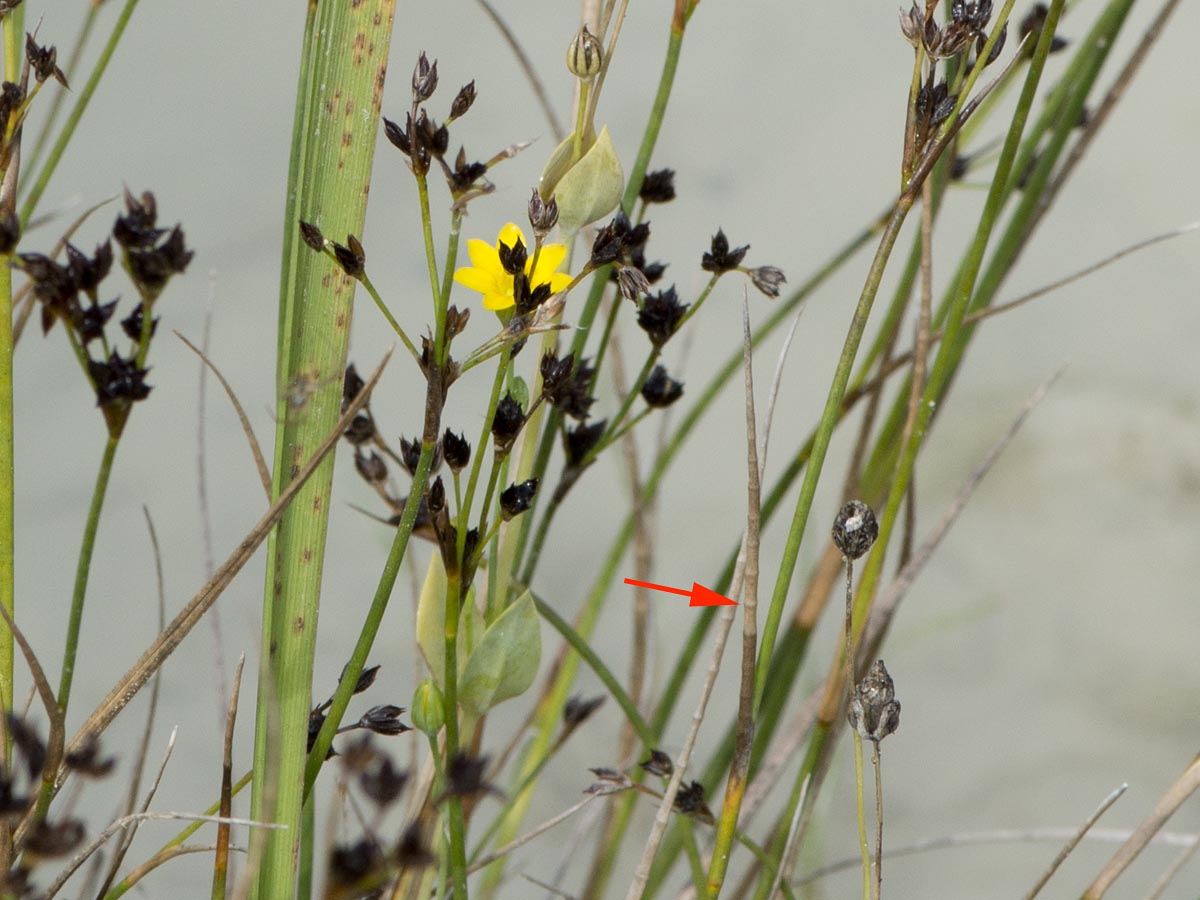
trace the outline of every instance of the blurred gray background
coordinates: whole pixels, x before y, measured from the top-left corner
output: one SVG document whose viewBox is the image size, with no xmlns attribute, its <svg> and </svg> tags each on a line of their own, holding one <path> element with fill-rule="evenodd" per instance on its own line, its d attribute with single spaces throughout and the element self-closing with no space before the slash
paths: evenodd
<svg viewBox="0 0 1200 900">
<path fill-rule="evenodd" d="M 1131 828 L 1197 752 L 1200 484 L 1199 252 L 1195 234 L 1151 249 L 983 327 L 926 447 L 917 477 L 922 535 L 1031 390 L 1060 367 L 1066 372 L 986 481 L 904 604 L 883 653 L 905 709 L 901 731 L 886 744 L 887 845 L 956 833 L 1078 824 L 1119 783 L 1131 789 L 1101 824 Z M 156 633 L 153 567 L 140 507 L 150 508 L 162 543 L 170 616 L 206 578 L 197 485 L 197 420 L 205 418 L 210 513 L 219 563 L 261 513 L 265 504 L 236 419 L 212 383 L 206 409 L 197 410 L 198 361 L 168 330 L 200 340 L 211 314 L 210 355 L 236 388 L 263 444 L 270 446 L 280 235 L 303 2 L 142 3 L 43 203 L 69 217 L 123 188 L 155 191 L 163 220 L 182 222 L 196 259 L 159 305 L 164 332 L 153 347 L 152 398 L 131 418 L 101 525 L 71 717 L 76 725 Z M 652 210 L 651 258 L 671 262 L 667 276 L 689 300 L 703 283 L 698 260 L 718 226 L 750 249 L 749 264 L 778 264 L 797 284 L 881 210 L 895 191 L 911 52 L 898 33 L 895 2 L 727 4 L 707 1 L 694 14 L 653 167 L 674 167 L 680 200 Z M 1196 162 L 1200 128 L 1193 62 L 1200 7 L 1185 3 L 1001 295 L 1010 299 L 1134 242 L 1200 217 Z M 104 431 L 59 331 L 44 339 L 32 328 L 17 352 L 18 602 L 23 629 L 55 676 L 78 545 Z M 384 114 L 403 119 L 412 64 L 421 49 L 440 62 L 439 110 L 473 77 L 480 99 L 452 136 L 480 159 L 515 141 L 536 140 L 524 154 L 494 171 L 497 192 L 473 204 L 463 234 L 492 241 L 501 223 L 518 220 L 554 140 L 508 48 L 474 2 L 399 3 Z M 219 602 L 219 631 L 202 624 L 167 667 L 150 757 L 159 758 L 172 726 L 181 732 L 155 808 L 196 811 L 217 796 L 222 692 L 239 652 L 248 655 L 237 769 L 248 766 L 263 573 L 261 553 Z M 663 488 L 655 580 L 680 584 L 710 579 L 738 536 L 745 505 L 741 398 L 737 386 L 722 399 Z M 390 533 L 348 507 L 380 508 L 343 453 L 338 460 L 315 691 L 331 691 L 375 585 Z M 364 239 L 373 279 L 410 332 L 423 329 L 428 301 L 412 179 L 382 134 Z M 778 467 L 816 419 L 868 261 L 862 255 L 812 299 L 800 325 L 779 403 L 771 459 Z M 538 578 L 539 590 L 567 615 L 579 606 L 619 519 L 624 476 L 615 456 L 600 462 L 568 499 Z M 887 865 L 888 897 L 1023 895 L 1058 847 L 1009 843 L 936 851 Z M 660 69 L 671 3 L 633 3 L 599 111 L 630 166 Z M 578 7 L 563 0 L 502 0 L 497 5 L 524 44 L 564 119 L 572 89 L 561 60 L 578 22 Z M 693 343 L 668 347 L 671 370 L 697 388 L 739 338 L 742 287 L 727 279 L 695 323 Z M 532 823 L 575 802 L 621 722 L 610 702 L 540 780 Z M 850 749 L 842 747 L 799 871 L 856 854 Z M 369 701 L 408 703 L 417 669 L 410 632 L 410 576 L 403 574 L 374 658 L 385 667 Z M 398 355 L 374 400 L 378 420 L 390 436 L 415 433 L 424 389 Z M 654 607 L 653 684 L 661 683 L 692 612 L 666 597 Z M 953 195 L 937 228 L 946 250 L 934 273 L 942 277 L 975 221 L 982 192 Z M 834 514 L 847 438 L 835 441 L 800 563 L 807 566 Z M 597 642 L 614 669 L 626 670 L 631 598 L 615 588 Z M 26 15 L 47 42 L 69 45 L 85 2 L 28 3 Z M 351 357 L 369 369 L 393 339 L 370 304 L 358 304 Z M 549 880 L 578 821 L 516 855 L 511 870 Z M 456 386 L 445 424 L 477 436 L 489 373 Z M 142 896 L 207 896 L 206 861 L 152 876 Z M 1057 896 L 1077 895 L 1114 847 L 1086 843 L 1051 884 Z M 1139 898 L 1177 850 L 1152 847 L 1112 893 Z M 733 648 L 700 744 L 713 743 L 737 699 Z M 143 701 L 117 721 L 107 745 L 122 753 L 121 782 L 142 727 Z M 80 798 L 93 829 L 108 821 L 122 788 L 115 780 Z M 526 708 L 519 700 L 497 710 L 485 744 L 499 749 Z M 1157 7 L 1139 3 L 1107 70 L 1110 77 Z M 826 622 L 804 684 L 822 676 L 834 648 L 836 622 Z M 764 538 L 764 593 L 769 593 L 785 527 L 775 524 Z M 677 752 L 699 687 L 692 682 L 663 748 Z M 131 859 L 139 860 L 177 831 L 169 824 L 147 824 Z M 1101 5 L 1075 3 L 1060 31 L 1080 37 Z M 110 206 L 82 229 L 75 243 L 91 248 L 116 215 Z M 817 883 L 816 897 L 857 890 L 854 870 Z M 1194 896 L 1200 870 L 1194 862 L 1166 896 Z M 58 223 L 26 235 L 23 250 L 48 250 Z M 760 390 L 769 382 L 779 340 L 757 358 Z M 653 815 L 648 805 L 635 821 L 628 870 Z M 1200 832 L 1194 802 L 1171 822 L 1174 831 Z M 492 325 L 478 307 L 466 342 L 483 341 Z M 532 897 L 535 889 L 516 878 L 503 896 Z M 770 301 L 752 295 L 752 317 L 765 317 Z M 614 409 L 611 392 L 598 401 L 599 416 Z M 603 691 L 586 671 L 579 690 Z M 583 867 L 561 885 L 578 892 Z M 394 740 L 405 756 L 415 736 Z"/>
</svg>

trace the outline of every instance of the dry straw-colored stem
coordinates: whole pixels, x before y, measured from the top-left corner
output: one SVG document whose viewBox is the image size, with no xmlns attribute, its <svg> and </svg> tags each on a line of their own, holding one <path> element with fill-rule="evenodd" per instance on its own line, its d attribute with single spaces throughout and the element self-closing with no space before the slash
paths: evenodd
<svg viewBox="0 0 1200 900">
<path fill-rule="evenodd" d="M 1149 815 L 1140 823 L 1126 842 L 1122 845 L 1088 888 L 1082 893 L 1082 900 L 1099 900 L 1114 882 L 1137 857 L 1185 800 L 1200 787 L 1200 756 L 1197 756 L 1171 787 L 1165 792 Z"/>
</svg>

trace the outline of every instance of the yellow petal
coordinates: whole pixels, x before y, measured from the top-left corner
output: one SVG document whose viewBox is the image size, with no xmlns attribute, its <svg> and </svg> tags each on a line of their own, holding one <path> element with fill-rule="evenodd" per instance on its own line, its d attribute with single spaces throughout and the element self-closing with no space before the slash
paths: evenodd
<svg viewBox="0 0 1200 900">
<path fill-rule="evenodd" d="M 471 238 L 468 242 L 468 253 L 474 268 L 492 271 L 502 271 L 498 253 L 495 247 L 482 240 Z"/>
<path fill-rule="evenodd" d="M 525 246 L 530 247 L 524 239 L 521 229 L 514 223 L 508 222 L 500 231 L 498 237 L 498 245 L 502 244 L 511 248 L 515 246 L 518 240 Z"/>
<path fill-rule="evenodd" d="M 552 293 L 558 293 L 566 289 L 571 283 L 573 279 L 568 273 L 553 273 L 548 277 L 548 282 Z"/>
<path fill-rule="evenodd" d="M 498 286 L 496 276 L 491 272 L 472 267 L 464 267 L 456 270 L 454 277 L 455 281 L 471 290 L 477 291 L 485 295 L 496 292 Z"/>
<path fill-rule="evenodd" d="M 483 305 L 490 310 L 497 311 L 509 308 L 515 304 L 515 300 L 511 294 L 488 293 L 483 296 Z"/>
<path fill-rule="evenodd" d="M 532 257 L 526 266 L 526 273 L 530 278 L 531 283 L 535 285 L 548 281 L 564 260 L 566 253 L 566 247 L 562 244 L 549 244 L 543 246 L 537 256 L 537 270 L 531 272 Z"/>
</svg>

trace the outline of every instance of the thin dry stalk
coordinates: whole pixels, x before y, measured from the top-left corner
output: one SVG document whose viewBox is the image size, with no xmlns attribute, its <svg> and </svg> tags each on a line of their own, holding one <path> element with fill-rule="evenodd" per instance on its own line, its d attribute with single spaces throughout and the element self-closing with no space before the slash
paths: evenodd
<svg viewBox="0 0 1200 900">
<path fill-rule="evenodd" d="M 1156 804 L 1150 815 L 1137 826 L 1128 840 L 1118 850 L 1092 883 L 1082 895 L 1083 900 L 1099 900 L 1113 883 L 1142 851 L 1154 836 L 1187 798 L 1200 787 L 1200 755 L 1191 762 L 1177 781 L 1168 789 Z"/>
<path fill-rule="evenodd" d="M 690 759 L 720 667 L 726 643 L 733 623 L 736 606 L 727 606 L 722 608 L 717 627 L 717 632 L 709 665 L 684 743 L 674 764 L 674 770 L 658 808 L 646 846 L 626 896 L 626 900 L 640 900 L 644 892 L 653 862 L 670 819 L 670 812 Z M 748 546 L 748 533 L 743 538 L 731 582 L 730 595 L 735 598 L 741 593 L 744 581 Z M 757 475 L 761 481 L 761 469 Z"/>
<path fill-rule="evenodd" d="M 617 787 L 613 790 L 589 794 L 569 808 L 547 820 L 529 831 L 472 864 L 468 870 L 468 875 L 479 871 L 572 817 L 598 797 L 622 792 L 627 788 Z"/>
<path fill-rule="evenodd" d="M 220 371 L 203 350 L 197 347 L 177 330 L 172 333 L 198 356 L 206 368 L 210 370 L 220 383 L 236 413 L 247 440 L 266 496 L 269 500 L 271 493 L 271 480 L 270 471 L 248 418 L 235 393 Z"/>
<path fill-rule="evenodd" d="M 197 380 L 196 430 L 195 462 L 196 466 L 196 484 L 204 577 L 211 577 L 216 567 L 211 512 L 208 493 L 207 440 L 207 417 L 208 366 L 202 357 Z M 217 727 L 221 727 L 224 717 L 224 701 L 229 692 L 224 674 L 226 670 L 224 645 L 219 606 L 215 607 L 209 616 L 213 650 L 211 662 L 215 688 L 215 708 Z M 203 323 L 200 348 L 206 356 L 210 350 L 216 282 L 215 274 L 210 273 Z"/>
<path fill-rule="evenodd" d="M 718 824 L 717 851 L 722 857 L 715 856 L 709 867 L 708 890 L 711 897 L 718 894 L 724 881 L 728 857 L 745 793 L 753 744 L 755 714 L 754 693 L 757 652 L 757 605 L 761 515 L 761 490 L 754 394 L 752 346 L 748 297 L 743 295 L 743 360 L 747 457 L 747 527 L 743 543 L 744 557 L 742 614 L 743 624 L 741 672 L 734 752 L 727 784 L 723 808 Z"/>
<path fill-rule="evenodd" d="M 777 870 L 767 897 L 771 900 L 779 893 L 785 869 L 789 867 L 788 862 L 791 858 L 797 844 L 801 814 L 804 809 L 811 777 L 807 777 L 801 787 L 800 798 L 793 815 L 780 859 L 784 862 Z"/>
<path fill-rule="evenodd" d="M 1197 838 L 1192 844 L 1180 853 L 1156 881 L 1144 900 L 1159 900 L 1166 888 L 1174 879 L 1183 866 L 1195 855 L 1200 846 L 1200 838 Z"/>
<path fill-rule="evenodd" d="M 54 693 L 34 652 L 5 606 L 0 603 L 0 614 L 6 622 L 28 665 L 37 692 L 49 719 L 47 760 L 43 768 L 43 773 L 55 771 L 62 759 L 65 734 L 64 713 L 58 706 Z M 18 844 L 37 807 L 31 806 L 13 836 L 13 843 Z"/>
<path fill-rule="evenodd" d="M 90 845 L 82 851 L 77 856 L 59 876 L 55 883 L 57 887 L 43 895 L 43 900 L 49 900 L 83 862 L 106 842 L 107 838 L 118 831 L 122 834 L 122 845 L 114 859 L 110 874 L 99 894 L 102 895 L 108 887 L 141 821 L 140 816 L 148 816 L 148 808 L 160 785 L 173 750 L 178 731 L 177 727 L 172 729 L 163 758 L 139 813 L 129 813 L 118 819 Z M 144 748 L 141 755 L 143 764 L 146 754 Z"/>
<path fill-rule="evenodd" d="M 547 93 L 544 85 L 537 73 L 530 58 L 517 37 L 497 11 L 487 0 L 476 0 L 492 21 L 515 56 L 544 115 L 556 142 L 560 142 L 565 138 L 565 133 Z"/>
<path fill-rule="evenodd" d="M 1128 784 L 1122 784 L 1107 796 L 1089 818 L 1084 822 L 1073 836 L 1065 844 L 1047 869 L 1031 889 L 1025 896 L 1025 900 L 1033 900 L 1083 838 L 1104 813 L 1127 791 Z"/>
<path fill-rule="evenodd" d="M 1096 107 L 1083 127 L 1079 138 L 1067 153 L 1058 173 L 1048 182 L 1039 199 L 1038 205 L 1030 219 L 1026 234 L 1031 236 L 1044 215 L 1052 206 L 1062 188 L 1113 111 L 1164 30 L 1168 20 L 1179 4 L 1179 0 L 1166 0 L 1130 55 L 1102 100 Z"/>
<path fill-rule="evenodd" d="M 1083 268 L 1009 301 L 972 312 L 963 318 L 963 326 L 972 325 L 1010 311 L 1103 269 L 1127 256 L 1161 242 L 1179 237 L 1200 229 L 1200 222 L 1192 222 L 1166 232 L 1138 241 L 1090 264 Z M 847 393 L 846 404 L 852 404 L 865 394 L 871 393 L 873 397 L 879 396 L 879 390 L 890 375 L 912 362 L 914 351 L 910 349 L 888 360 L 874 377 L 855 390 Z M 935 342 L 943 339 L 944 331 L 940 329 L 931 333 L 931 341 Z"/>
<path fill-rule="evenodd" d="M 933 851 L 988 844 L 1050 842 L 1061 843 L 1071 839 L 1077 832 L 1077 827 L 1037 827 L 1026 829 L 1001 829 L 977 832 L 965 832 L 931 838 L 888 849 L 885 853 L 886 858 L 891 859 L 922 854 Z M 857 856 L 844 858 L 808 873 L 792 882 L 794 887 L 801 887 L 834 874 L 857 868 L 861 862 Z M 1200 842 L 1200 834 L 1176 832 L 1159 832 L 1150 843 L 1154 845 L 1187 849 Z M 1084 843 L 1123 843 L 1133 832 L 1128 829 L 1109 829 L 1093 828 L 1084 838 Z"/>
</svg>

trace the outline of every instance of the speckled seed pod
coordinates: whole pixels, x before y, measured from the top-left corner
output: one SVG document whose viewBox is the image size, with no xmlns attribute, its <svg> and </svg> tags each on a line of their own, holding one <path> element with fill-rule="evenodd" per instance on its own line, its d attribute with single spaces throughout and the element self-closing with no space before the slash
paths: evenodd
<svg viewBox="0 0 1200 900">
<path fill-rule="evenodd" d="M 859 559 L 868 552 L 878 536 L 878 523 L 872 509 L 861 501 L 855 500 L 845 504 L 836 516 L 832 530 L 832 537 L 835 544 L 845 557 L 850 560 Z"/>
<path fill-rule="evenodd" d="M 578 78 L 585 81 L 589 81 L 600 73 L 603 62 L 603 49 L 599 39 L 588 31 L 587 27 L 583 26 L 572 41 L 567 52 L 567 69 Z"/>
<path fill-rule="evenodd" d="M 863 739 L 878 742 L 895 732 L 898 727 L 901 707 L 899 702 L 895 700 L 894 684 L 882 660 L 878 659 L 873 664 L 868 673 L 856 687 L 847 712 L 849 724 Z"/>
</svg>

